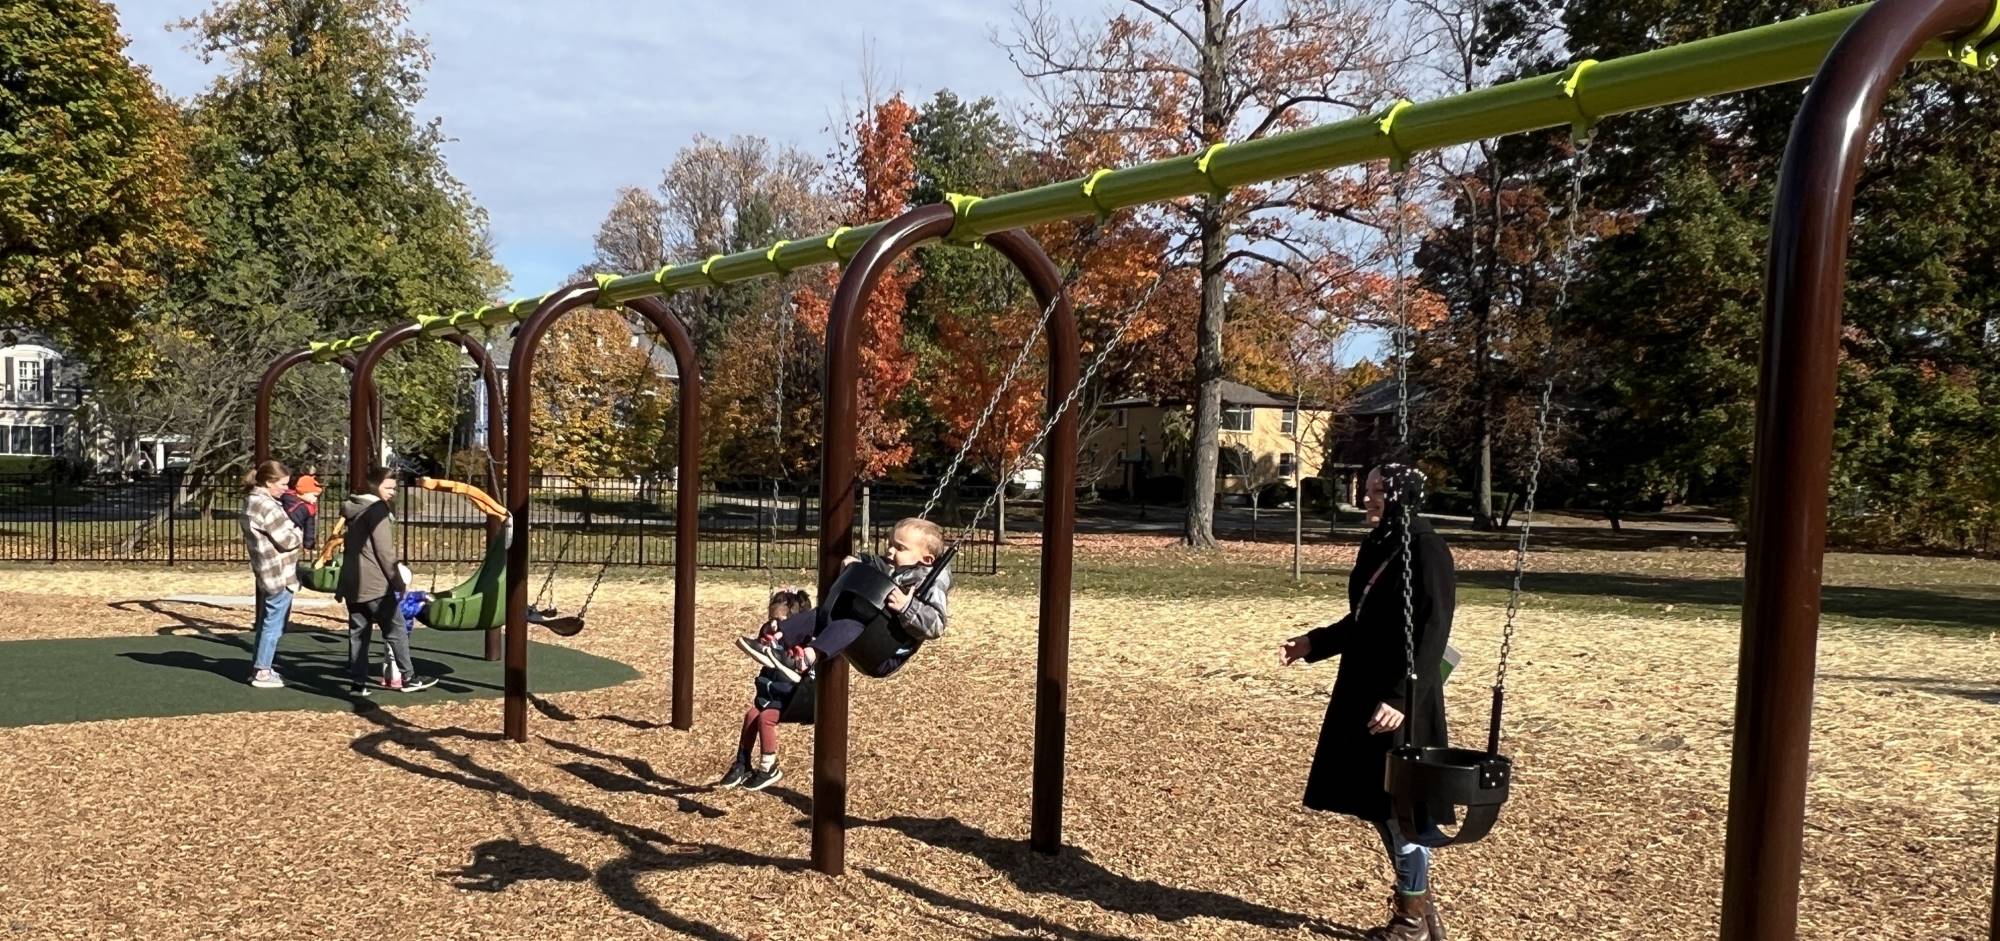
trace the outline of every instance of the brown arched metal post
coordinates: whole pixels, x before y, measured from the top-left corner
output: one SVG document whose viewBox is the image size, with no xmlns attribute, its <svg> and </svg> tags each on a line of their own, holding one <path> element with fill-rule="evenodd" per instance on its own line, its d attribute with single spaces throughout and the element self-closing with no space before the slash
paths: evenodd
<svg viewBox="0 0 2000 941">
<path fill-rule="evenodd" d="M 1991 8 L 1990 0 L 1882 0 L 1850 25 L 1812 80 L 1791 133 L 1780 173 L 1770 239 L 1756 425 L 1743 619 L 1721 917 L 1723 941 L 1789 941 L 1796 933 L 1806 786 L 1846 258 L 1855 186 L 1884 97 L 1923 44 L 1980 27 Z"/>
<path fill-rule="evenodd" d="M 675 536 L 675 582 L 670 725 L 682 731 L 692 728 L 696 570 L 698 562 L 698 514 L 699 510 L 701 381 L 691 334 L 660 298 L 647 297 L 626 305 L 654 324 L 668 339 L 679 377 L 679 397 L 677 405 L 680 416 L 677 455 L 680 470 L 676 485 Z"/>
<path fill-rule="evenodd" d="M 520 324 L 510 357 L 507 404 L 509 421 L 507 500 L 515 528 L 508 553 L 503 718 L 504 735 L 514 742 L 526 742 L 527 700 L 527 591 L 530 533 L 529 506 L 531 498 L 530 447 L 532 440 L 532 363 L 543 335 L 563 314 L 596 302 L 596 286 L 585 281 L 552 293 Z M 679 476 L 676 511 L 676 580 L 671 725 L 684 731 L 692 726 L 694 578 L 698 532 L 700 381 L 691 335 L 684 324 L 656 299 L 644 297 L 625 306 L 649 321 L 676 357 L 680 398 Z"/>
<path fill-rule="evenodd" d="M 854 508 L 859 336 L 865 303 L 879 278 L 901 257 L 919 244 L 950 235 L 955 217 L 949 205 L 916 208 L 885 224 L 855 255 L 841 279 L 829 311 L 823 380 L 824 407 L 819 584 L 822 601 L 851 549 Z M 1031 805 L 1031 846 L 1043 852 L 1054 852 L 1060 844 L 1077 440 L 1078 419 L 1073 409 L 1062 414 L 1047 441 L 1044 528 L 1036 690 L 1035 751 Z M 812 863 L 816 871 L 837 876 L 843 871 L 847 781 L 849 670 L 844 658 L 821 665 L 815 710 Z M 1023 233 L 1009 230 L 986 238 L 1028 278 L 1040 309 L 1056 302 L 1050 316 L 1048 408 L 1059 408 L 1078 378 L 1080 345 L 1071 307 L 1063 292 L 1060 272 L 1035 241 Z"/>
<path fill-rule="evenodd" d="M 253 462 L 260 463 L 270 458 L 270 416 L 274 392 L 278 380 L 294 366 L 312 360 L 313 350 L 307 349 L 286 354 L 273 361 L 259 381 L 253 407 Z M 343 356 L 337 361 L 351 373 L 357 364 L 352 356 Z M 379 414 L 379 399 L 371 394 L 367 399 L 369 407 Z M 379 416 L 371 420 L 379 422 Z"/>
<path fill-rule="evenodd" d="M 372 372 L 387 353 L 421 334 L 420 324 L 410 323 L 385 331 L 365 349 L 355 366 L 350 389 L 350 432 L 349 491 L 359 477 L 359 470 L 374 465 L 381 434 L 379 394 L 362 394 L 363 386 L 373 391 Z M 502 402 L 501 381 L 495 366 L 479 342 L 461 332 L 443 335 L 465 351 L 479 369 L 487 389 L 489 402 Z M 503 454 L 506 450 L 505 422 L 496 420 L 489 409 L 487 445 L 490 454 Z M 503 641 L 498 631 L 486 631 L 482 656 L 489 661 L 499 661 L 503 655 Z M 358 406 L 364 400 L 373 401 L 376 407 L 366 416 Z M 489 538 L 502 523 L 490 520 L 487 527 Z"/>
<path fill-rule="evenodd" d="M 348 474 L 348 490 L 355 493 L 365 471 L 379 463 L 381 426 L 379 416 L 373 416 L 359 406 L 365 399 L 364 390 L 373 390 L 372 375 L 375 367 L 387 353 L 418 335 L 422 329 L 421 325 L 410 321 L 382 332 L 362 350 L 353 372 L 350 397 L 350 428 Z"/>
</svg>

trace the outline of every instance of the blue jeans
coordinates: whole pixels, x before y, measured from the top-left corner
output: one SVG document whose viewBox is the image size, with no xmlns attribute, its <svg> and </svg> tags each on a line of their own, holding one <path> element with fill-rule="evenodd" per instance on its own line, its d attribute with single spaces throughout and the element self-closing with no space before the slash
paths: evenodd
<svg viewBox="0 0 2000 941">
<path fill-rule="evenodd" d="M 279 640 L 286 628 L 294 593 L 288 589 L 281 589 L 275 593 L 267 594 L 260 590 L 257 595 L 256 643 L 252 669 L 258 671 L 271 669 Z"/>
<path fill-rule="evenodd" d="M 1399 893 L 1410 895 L 1425 894 L 1428 890 L 1428 877 L 1432 848 L 1425 843 L 1443 839 L 1443 833 L 1434 825 L 1426 823 L 1416 842 L 1406 841 L 1400 831 L 1399 825 L 1391 819 L 1375 823 L 1389 857 L 1395 876 L 1396 889 Z"/>
</svg>

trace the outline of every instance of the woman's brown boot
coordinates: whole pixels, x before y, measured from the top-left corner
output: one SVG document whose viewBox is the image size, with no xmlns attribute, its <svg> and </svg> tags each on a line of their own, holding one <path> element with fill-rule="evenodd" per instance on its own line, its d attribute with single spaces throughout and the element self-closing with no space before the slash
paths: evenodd
<svg viewBox="0 0 2000 941">
<path fill-rule="evenodd" d="M 1433 933 L 1431 920 L 1435 917 L 1428 895 L 1408 895 L 1398 892 L 1392 899 L 1392 914 L 1387 924 L 1377 929 L 1368 936 L 1373 941 L 1435 941 L 1442 937 Z"/>
</svg>

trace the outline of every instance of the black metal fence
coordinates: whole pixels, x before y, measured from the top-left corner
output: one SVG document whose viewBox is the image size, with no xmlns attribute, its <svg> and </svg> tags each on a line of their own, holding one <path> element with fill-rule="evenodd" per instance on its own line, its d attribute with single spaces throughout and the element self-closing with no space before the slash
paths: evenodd
<svg viewBox="0 0 2000 941">
<path fill-rule="evenodd" d="M 204 488 L 177 477 L 77 483 L 36 476 L 0 478 L 0 561 L 92 561 L 171 564 L 247 562 L 239 521 L 245 496 L 239 486 Z M 675 560 L 676 492 L 672 483 L 546 476 L 536 479 L 530 503 L 531 558 L 540 563 L 587 566 L 672 566 Z M 705 485 L 699 496 L 699 566 L 722 569 L 811 569 L 816 557 L 820 502 L 816 488 L 754 480 Z M 397 497 L 398 534 L 404 559 L 416 564 L 473 564 L 484 551 L 486 517 L 458 495 L 404 487 Z M 856 494 L 856 544 L 880 552 L 896 519 L 917 514 L 928 492 L 871 486 Z M 954 571 L 987 575 L 997 570 L 997 530 L 991 518 L 961 542 Z M 982 488 L 964 487 L 931 515 L 954 537 L 988 494 Z M 316 529 L 323 540 L 338 517 L 339 481 L 328 479 Z"/>
</svg>

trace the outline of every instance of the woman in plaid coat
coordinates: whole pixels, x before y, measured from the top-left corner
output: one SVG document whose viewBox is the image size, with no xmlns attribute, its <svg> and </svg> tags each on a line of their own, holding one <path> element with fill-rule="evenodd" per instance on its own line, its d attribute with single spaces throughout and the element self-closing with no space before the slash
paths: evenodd
<svg viewBox="0 0 2000 941">
<path fill-rule="evenodd" d="M 293 597 L 300 586 L 296 570 L 303 535 L 278 502 L 291 483 L 288 469 L 276 461 L 263 461 L 247 474 L 244 481 L 248 493 L 240 522 L 256 582 L 257 639 L 253 662 L 251 685 L 258 688 L 283 688 L 284 682 L 272 666 L 277 645 L 285 629 Z"/>
</svg>

